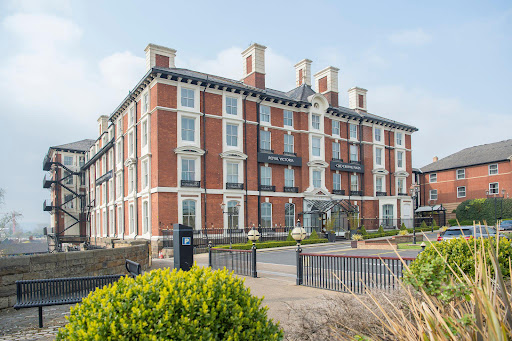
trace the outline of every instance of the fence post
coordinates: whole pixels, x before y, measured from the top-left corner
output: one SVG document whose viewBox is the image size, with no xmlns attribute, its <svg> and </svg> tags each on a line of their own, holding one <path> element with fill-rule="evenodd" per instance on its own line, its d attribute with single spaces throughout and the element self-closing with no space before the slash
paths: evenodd
<svg viewBox="0 0 512 341">
<path fill-rule="evenodd" d="M 302 285 L 303 281 L 303 277 L 302 260 L 300 253 L 301 255 L 302 250 L 300 246 L 300 243 L 297 243 L 296 256 L 297 275 L 296 284 L 298 285 Z"/>
<path fill-rule="evenodd" d="M 211 242 L 209 242 L 208 245 L 208 255 L 209 253 L 208 260 L 208 265 L 211 269 L 212 267 L 212 257 Z"/>
<path fill-rule="evenodd" d="M 254 242 L 253 241 L 252 252 L 252 276 L 253 278 L 257 278 L 257 267 L 256 269 L 257 264 L 256 257 L 257 253 L 256 250 L 256 246 Z"/>
</svg>

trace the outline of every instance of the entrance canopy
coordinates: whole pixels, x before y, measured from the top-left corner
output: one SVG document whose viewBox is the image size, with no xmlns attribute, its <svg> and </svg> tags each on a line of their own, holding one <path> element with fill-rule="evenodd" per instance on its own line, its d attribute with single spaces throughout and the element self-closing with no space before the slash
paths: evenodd
<svg viewBox="0 0 512 341">
<path fill-rule="evenodd" d="M 333 209 L 334 207 L 339 206 L 341 209 L 341 211 L 350 212 L 357 212 L 357 208 L 344 199 L 338 200 L 319 200 L 303 199 L 306 203 L 311 205 L 311 210 L 298 213 L 302 215 L 307 214 L 314 214 L 325 213 Z"/>
<path fill-rule="evenodd" d="M 439 211 L 445 211 L 445 208 L 441 205 L 436 205 L 432 207 L 430 206 L 422 206 L 416 209 L 415 212 L 418 213 L 426 212 Z"/>
</svg>

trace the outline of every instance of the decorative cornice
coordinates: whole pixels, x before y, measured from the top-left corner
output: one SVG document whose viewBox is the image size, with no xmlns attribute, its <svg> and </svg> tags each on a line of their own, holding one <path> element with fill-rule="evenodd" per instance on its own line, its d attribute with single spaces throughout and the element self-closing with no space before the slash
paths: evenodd
<svg viewBox="0 0 512 341">
<path fill-rule="evenodd" d="M 203 149 L 193 146 L 182 146 L 175 149 L 174 148 L 174 153 L 179 154 L 200 155 L 202 155 L 201 156 L 205 154 L 205 152 Z"/>
<path fill-rule="evenodd" d="M 395 177 L 408 177 L 409 175 L 409 173 L 405 171 L 399 171 L 394 173 Z"/>
<path fill-rule="evenodd" d="M 372 172 L 374 174 L 388 175 L 389 173 L 389 171 L 384 168 L 380 168 L 376 169 L 373 169 Z"/>
<path fill-rule="evenodd" d="M 219 154 L 221 158 L 230 159 L 245 160 L 249 157 L 247 155 L 239 151 L 227 151 Z"/>
<path fill-rule="evenodd" d="M 322 160 L 312 160 L 314 161 L 309 161 L 307 165 L 310 167 L 314 167 L 327 168 L 329 165 L 330 164 Z"/>
</svg>

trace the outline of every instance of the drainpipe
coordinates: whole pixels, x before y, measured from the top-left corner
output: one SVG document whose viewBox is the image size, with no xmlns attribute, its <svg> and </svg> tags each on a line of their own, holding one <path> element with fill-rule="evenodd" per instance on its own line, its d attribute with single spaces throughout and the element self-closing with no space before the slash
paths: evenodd
<svg viewBox="0 0 512 341">
<path fill-rule="evenodd" d="M 261 226 L 261 171 L 259 162 L 257 162 L 257 174 L 258 196 L 258 228 Z M 257 112 L 257 153 L 261 152 L 260 151 L 260 105 L 264 98 L 260 98 L 260 100 L 257 104 L 256 110 Z"/>
<path fill-rule="evenodd" d="M 392 175 L 391 168 L 391 143 L 390 139 L 391 131 L 389 131 L 388 134 L 388 165 L 389 169 L 388 180 L 389 185 L 388 188 L 390 197 L 392 193 L 391 189 L 392 185 L 391 176 Z"/>
<path fill-rule="evenodd" d="M 362 128 L 362 120 L 359 120 L 359 133 L 360 151 L 359 149 L 360 157 L 360 161 L 363 165 L 364 167 L 364 151 L 362 141 L 362 137 L 363 133 Z M 364 177 L 364 173 L 362 173 L 361 178 L 361 190 L 363 195 L 361 197 L 361 206 L 359 211 L 360 213 L 360 220 L 363 215 L 363 201 L 365 185 Z"/>
<path fill-rule="evenodd" d="M 244 177 L 245 195 L 245 227 L 249 227 L 248 220 L 248 181 L 247 177 L 248 167 L 248 160 L 246 159 L 244 163 L 245 165 Z M 246 94 L 243 100 L 243 104 L 244 126 L 244 151 L 245 155 L 249 155 L 247 153 L 247 126 L 246 99 L 248 95 Z"/>
<path fill-rule="evenodd" d="M 137 103 L 136 99 L 134 99 L 135 103 L 134 108 L 134 118 L 135 122 L 134 127 L 134 151 L 136 163 L 135 162 L 136 167 L 134 175 L 135 177 L 135 185 L 134 183 L 135 191 L 135 203 L 134 212 L 138 212 L 138 200 L 137 196 L 138 186 L 138 166 L 137 139 L 137 130 L 138 126 L 137 121 Z M 137 219 L 134 225 L 135 229 L 135 233 L 134 240 L 136 239 L 139 233 L 138 222 L 138 216 L 137 214 Z M 142 96 L 141 98 L 141 107 L 142 105 Z"/>
<path fill-rule="evenodd" d="M 203 198 L 204 206 L 204 230 L 207 231 L 207 189 L 206 178 L 207 180 L 206 173 L 206 153 L 207 155 L 206 148 L 206 110 L 205 93 L 208 86 L 208 76 L 207 74 L 206 83 L 203 90 L 202 102 L 203 102 L 202 108 L 203 107 L 202 113 L 203 117 L 203 135 L 202 133 L 203 141 L 203 152 L 204 150 L 203 159 L 203 176 L 204 196 L 204 200 Z M 207 240 L 208 239 L 207 232 L 206 233 Z"/>
</svg>

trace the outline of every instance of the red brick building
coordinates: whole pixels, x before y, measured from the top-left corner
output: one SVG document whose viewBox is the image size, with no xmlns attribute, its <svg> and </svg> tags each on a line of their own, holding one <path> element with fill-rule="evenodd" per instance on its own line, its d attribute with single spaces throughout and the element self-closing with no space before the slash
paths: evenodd
<svg viewBox="0 0 512 341">
<path fill-rule="evenodd" d="M 446 208 L 447 218 L 455 218 L 453 211 L 463 201 L 472 199 L 492 197 L 496 195 L 508 197 L 512 189 L 512 167 L 511 163 L 512 155 L 512 139 L 499 142 L 470 147 L 439 160 L 435 157 L 434 162 L 421 168 L 420 180 L 421 186 L 421 204 L 425 205 L 429 203 L 441 204 Z"/>
<path fill-rule="evenodd" d="M 318 226 L 318 216 L 306 212 L 314 211 L 319 201 L 345 200 L 355 207 L 360 217 L 375 219 L 375 228 L 384 220 L 395 224 L 412 218 L 412 202 L 407 193 L 412 181 L 411 154 L 411 135 L 417 128 L 369 113 L 367 109 L 367 90 L 356 87 L 349 90 L 349 108 L 338 106 L 338 68 L 328 67 L 314 75 L 315 92 L 312 87 L 310 60 L 305 59 L 295 65 L 296 88 L 286 92 L 267 88 L 265 68 L 265 46 L 253 44 L 243 52 L 241 61 L 244 75 L 241 81 L 175 67 L 175 50 L 151 44 L 146 47 L 146 74 L 112 114 L 98 119 L 99 137 L 87 153 L 83 169 L 87 190 L 88 233 L 92 236 L 161 240 L 161 231 L 179 222 L 198 228 L 291 225 L 300 217 L 305 226 Z M 236 214 L 223 214 L 222 202 L 226 210 Z"/>
</svg>

